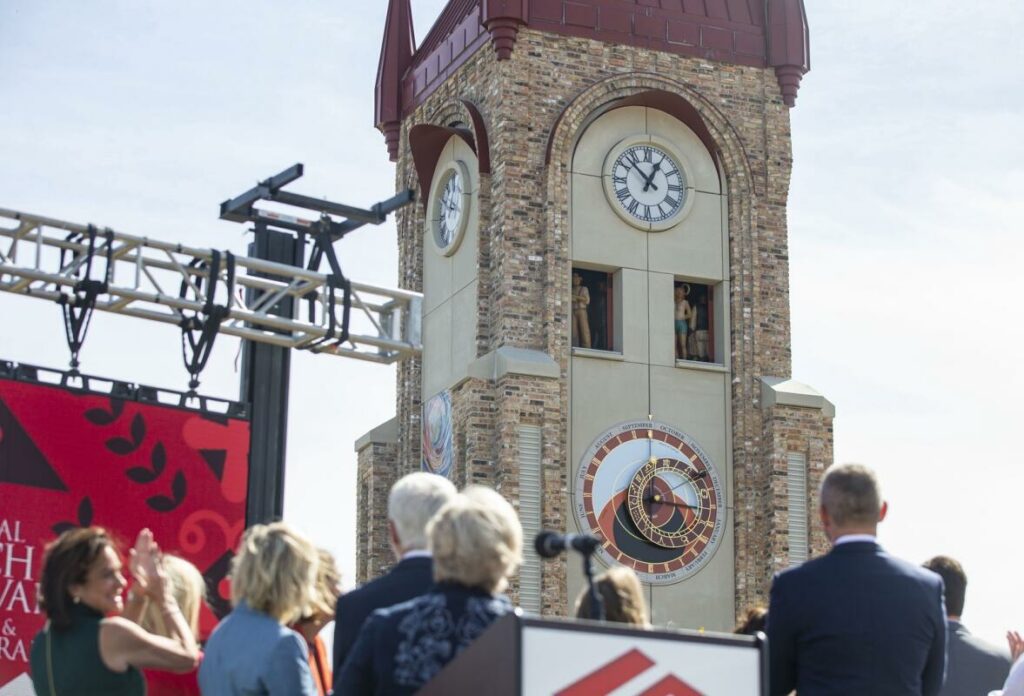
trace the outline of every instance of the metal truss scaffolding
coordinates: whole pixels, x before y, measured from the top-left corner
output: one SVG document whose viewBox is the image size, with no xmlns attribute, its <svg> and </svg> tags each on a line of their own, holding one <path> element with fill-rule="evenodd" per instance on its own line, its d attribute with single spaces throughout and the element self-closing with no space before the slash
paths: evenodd
<svg viewBox="0 0 1024 696">
<path fill-rule="evenodd" d="M 188 316 L 198 316 L 215 304 L 226 308 L 218 332 L 277 347 L 302 349 L 386 364 L 420 354 L 421 293 L 351 282 L 351 324 L 346 323 L 334 298 L 330 275 L 304 268 L 245 256 L 233 256 L 224 252 L 187 246 L 0 208 L 0 290 L 75 305 L 81 281 L 88 280 L 88 264 L 97 265 L 106 285 L 94 300 L 97 310 L 181 326 Z M 290 318 L 273 313 L 284 303 L 296 308 Z M 347 336 L 337 337 L 336 326 L 347 326 Z"/>
</svg>

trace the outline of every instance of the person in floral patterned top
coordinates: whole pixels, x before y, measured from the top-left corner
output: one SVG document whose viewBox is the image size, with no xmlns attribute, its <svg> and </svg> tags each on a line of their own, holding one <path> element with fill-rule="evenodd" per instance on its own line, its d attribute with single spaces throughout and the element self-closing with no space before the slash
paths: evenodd
<svg viewBox="0 0 1024 696">
<path fill-rule="evenodd" d="M 507 578 L 516 571 L 522 560 L 522 529 L 514 509 L 502 496 L 490 489 L 471 485 L 437 513 L 428 526 L 429 545 L 434 559 L 434 577 L 436 584 L 432 591 L 413 600 L 375 611 L 365 623 L 336 683 L 335 696 L 394 695 L 414 694 L 500 617 L 517 610 L 502 593 L 507 586 Z"/>
</svg>

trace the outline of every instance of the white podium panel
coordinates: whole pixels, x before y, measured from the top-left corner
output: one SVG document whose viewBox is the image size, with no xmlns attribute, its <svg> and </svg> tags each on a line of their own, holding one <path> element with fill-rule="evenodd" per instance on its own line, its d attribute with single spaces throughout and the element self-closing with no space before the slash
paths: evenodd
<svg viewBox="0 0 1024 696">
<path fill-rule="evenodd" d="M 563 620 L 559 621 L 510 615 L 501 618 L 422 689 L 419 696 L 454 696 L 483 694 L 490 696 L 757 696 L 767 694 L 767 651 L 764 636 L 740 636 L 679 631 L 644 630 L 619 624 Z"/>
<path fill-rule="evenodd" d="M 728 696 L 760 694 L 762 689 L 762 650 L 754 639 L 712 634 L 648 631 L 648 637 L 633 630 L 619 632 L 610 624 L 574 623 L 560 626 L 553 621 L 540 625 L 524 625 L 522 633 L 522 693 L 564 696 Z"/>
</svg>

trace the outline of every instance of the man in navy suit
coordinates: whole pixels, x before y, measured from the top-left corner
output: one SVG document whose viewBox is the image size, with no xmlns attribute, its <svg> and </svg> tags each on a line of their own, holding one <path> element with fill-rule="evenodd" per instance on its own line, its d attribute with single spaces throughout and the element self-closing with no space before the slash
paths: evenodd
<svg viewBox="0 0 1024 696">
<path fill-rule="evenodd" d="M 386 574 L 338 598 L 336 609 L 333 651 L 333 671 L 336 681 L 366 619 L 373 611 L 410 600 L 428 592 L 434 584 L 432 558 L 427 550 L 426 526 L 433 516 L 458 493 L 455 487 L 447 478 L 427 472 L 416 472 L 401 478 L 391 489 L 388 500 L 388 524 L 390 545 L 398 563 Z"/>
<path fill-rule="evenodd" d="M 768 616 L 771 695 L 783 696 L 795 689 L 800 696 L 850 695 L 893 696 L 935 696 L 942 687 L 945 667 L 946 625 L 942 580 L 936 574 L 886 554 L 876 541 L 877 524 L 884 518 L 888 508 L 881 498 L 875 473 L 863 465 L 847 464 L 829 468 L 822 482 L 820 516 L 825 532 L 834 547 L 828 554 L 777 574 L 773 580 Z"/>
<path fill-rule="evenodd" d="M 960 620 L 965 601 L 967 576 L 959 562 L 947 556 L 937 556 L 925 562 L 924 567 L 936 573 L 943 579 L 947 617 L 948 650 L 947 655 L 947 679 L 939 696 L 967 696 L 983 695 L 1002 688 L 1011 667 L 1010 655 L 1006 650 L 989 644 L 970 633 Z"/>
</svg>

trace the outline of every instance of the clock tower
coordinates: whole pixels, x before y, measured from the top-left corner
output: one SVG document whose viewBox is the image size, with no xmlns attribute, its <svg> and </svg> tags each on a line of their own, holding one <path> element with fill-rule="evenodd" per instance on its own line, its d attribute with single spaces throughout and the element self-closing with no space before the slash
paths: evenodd
<svg viewBox="0 0 1024 696">
<path fill-rule="evenodd" d="M 772 573 L 826 548 L 815 523 L 817 483 L 832 458 L 832 404 L 791 375 L 786 210 L 791 163 L 789 112 L 810 62 L 804 0 L 451 0 L 418 47 L 414 42 L 409 0 L 390 0 L 376 83 L 375 118 L 397 170 L 397 188 L 415 188 L 419 201 L 398 213 L 400 284 L 423 293 L 423 354 L 398 367 L 396 417 L 359 439 L 357 577 L 363 582 L 392 564 L 386 536 L 386 495 L 396 478 L 419 468 L 497 489 L 517 507 L 528 541 L 542 528 L 596 534 L 602 541 L 597 565 L 626 564 L 644 581 L 654 623 L 726 631 L 746 605 L 765 602 Z M 542 562 L 529 550 L 511 593 L 526 611 L 565 616 L 584 581 L 576 558 Z"/>
</svg>

